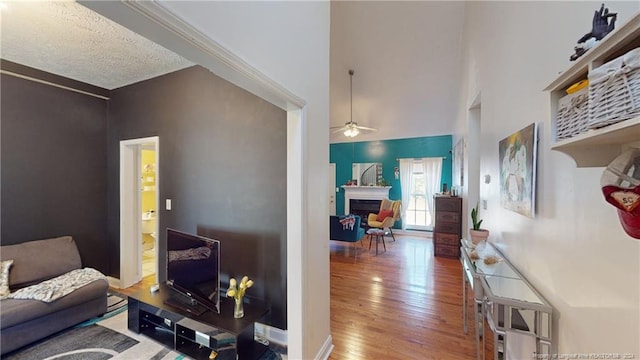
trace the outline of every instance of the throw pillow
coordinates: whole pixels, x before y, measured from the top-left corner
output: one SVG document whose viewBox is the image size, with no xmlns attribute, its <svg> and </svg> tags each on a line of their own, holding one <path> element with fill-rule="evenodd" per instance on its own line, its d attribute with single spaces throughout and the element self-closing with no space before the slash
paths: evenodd
<svg viewBox="0 0 640 360">
<path fill-rule="evenodd" d="M 388 217 L 392 217 L 393 215 L 393 210 L 389 209 L 390 210 L 380 210 L 380 211 L 377 216 L 376 221 L 382 222 L 383 221 Z"/>
<path fill-rule="evenodd" d="M 0 272 L 1 270 L 0 279 L 0 299 L 4 299 L 7 298 L 10 292 L 9 285 L 9 270 L 15 260 L 5 260 L 0 263 Z"/>
</svg>

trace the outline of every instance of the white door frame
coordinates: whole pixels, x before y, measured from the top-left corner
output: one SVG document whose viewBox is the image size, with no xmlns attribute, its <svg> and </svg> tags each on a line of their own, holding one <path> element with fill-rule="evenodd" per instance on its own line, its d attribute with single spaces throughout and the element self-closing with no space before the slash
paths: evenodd
<svg viewBox="0 0 640 360">
<path fill-rule="evenodd" d="M 336 209 L 336 163 L 330 163 L 329 166 L 329 209 L 330 215 L 336 215 L 337 210 Z"/>
<path fill-rule="evenodd" d="M 470 214 L 470 209 L 476 205 L 481 203 L 481 145 L 482 120 L 481 93 L 478 92 L 468 110 L 467 129 L 467 143 L 464 152 L 464 156 L 465 168 L 467 172 L 464 177 L 463 194 L 468 200 L 463 203 L 463 214 L 464 214 L 462 223 L 463 229 L 468 229 L 471 221 Z"/>
<path fill-rule="evenodd" d="M 143 145 L 153 145 L 155 152 L 156 169 L 159 169 L 159 136 L 120 141 L 120 271 L 119 288 L 126 288 L 142 280 L 142 229 L 142 221 L 140 204 L 141 198 L 140 190 L 141 186 L 140 178 L 141 174 L 140 159 L 141 150 Z M 156 189 L 156 204 L 159 204 L 160 184 L 159 171 L 156 171 L 155 183 Z M 158 246 L 154 246 L 156 262 L 155 282 L 158 282 Z M 159 235 L 158 228 L 160 220 L 160 211 L 156 211 L 156 225 L 155 233 Z"/>
</svg>

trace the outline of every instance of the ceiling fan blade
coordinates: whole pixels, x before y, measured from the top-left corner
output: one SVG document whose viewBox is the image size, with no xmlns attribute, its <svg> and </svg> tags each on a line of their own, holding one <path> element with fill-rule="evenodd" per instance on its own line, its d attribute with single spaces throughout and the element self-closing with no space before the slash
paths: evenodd
<svg viewBox="0 0 640 360">
<path fill-rule="evenodd" d="M 368 127 L 361 126 L 357 126 L 357 128 L 361 130 L 372 131 L 377 131 L 377 129 Z"/>
<path fill-rule="evenodd" d="M 341 127 L 331 127 L 330 129 L 332 133 L 337 133 L 344 132 L 348 127 L 343 126 Z"/>
</svg>

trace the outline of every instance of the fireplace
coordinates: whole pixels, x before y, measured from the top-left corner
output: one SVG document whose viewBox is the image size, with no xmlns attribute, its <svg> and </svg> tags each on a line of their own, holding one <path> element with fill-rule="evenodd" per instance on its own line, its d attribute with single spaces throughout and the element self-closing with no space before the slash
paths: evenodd
<svg viewBox="0 0 640 360">
<path fill-rule="evenodd" d="M 345 210 L 345 214 L 354 213 L 351 209 L 351 200 L 377 200 L 378 206 L 373 212 L 378 213 L 379 209 L 379 205 L 381 200 L 389 197 L 389 191 L 391 188 L 391 186 L 342 186 L 345 192 L 344 206 Z"/>
<path fill-rule="evenodd" d="M 356 199 L 350 199 L 349 209 L 351 214 L 360 215 L 362 220 L 361 224 L 364 226 L 368 225 L 368 216 L 371 212 L 376 214 L 379 212 L 380 206 L 382 200 Z"/>
</svg>

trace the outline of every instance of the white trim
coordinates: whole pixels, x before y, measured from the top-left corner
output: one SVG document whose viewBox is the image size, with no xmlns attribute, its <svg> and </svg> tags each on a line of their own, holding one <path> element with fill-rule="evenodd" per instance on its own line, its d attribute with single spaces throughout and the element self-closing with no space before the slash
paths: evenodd
<svg viewBox="0 0 640 360">
<path fill-rule="evenodd" d="M 419 237 L 431 239 L 433 238 L 433 232 L 431 231 L 423 231 L 409 230 L 397 229 L 393 229 L 393 234 L 396 235 L 403 235 L 415 237 Z"/>
<path fill-rule="evenodd" d="M 350 200 L 381 200 L 389 198 L 389 191 L 391 186 L 380 187 L 378 186 L 348 186 L 344 185 L 340 187 L 342 187 L 345 193 L 344 198 L 344 213 L 349 215 L 350 207 Z"/>
<path fill-rule="evenodd" d="M 23 79 L 43 84 L 74 92 L 98 98 L 105 100 L 109 100 L 110 98 L 105 96 L 96 94 L 66 86 L 51 82 L 29 76 L 12 72 L 5 70 L 0 70 L 0 73 L 3 74 Z"/>
<path fill-rule="evenodd" d="M 159 136 L 120 141 L 120 181 L 119 185 L 120 205 L 120 287 L 126 288 L 140 281 L 142 277 L 141 268 L 142 249 L 141 244 L 141 216 L 142 212 L 140 208 L 140 149 L 142 145 L 152 144 L 156 152 L 156 167 L 159 167 Z M 158 197 L 160 192 L 159 171 L 156 171 L 156 200 L 159 205 Z M 156 211 L 156 235 L 160 219 L 160 211 Z M 156 261 L 156 283 L 158 280 L 158 261 Z M 155 254 L 157 260 L 159 246 L 155 246 Z"/>
<path fill-rule="evenodd" d="M 330 204 L 329 207 L 329 215 L 336 215 L 337 210 L 336 181 L 336 163 L 329 163 L 329 195 L 329 200 Z"/>
<path fill-rule="evenodd" d="M 135 144 L 127 145 L 128 141 L 120 141 L 120 150 L 119 162 L 120 170 L 119 192 L 120 200 L 120 209 L 119 213 L 120 219 L 120 282 L 122 287 L 126 288 L 136 283 L 139 277 L 137 266 L 130 266 L 137 263 L 136 258 L 141 248 L 137 245 L 137 241 L 125 241 L 131 236 L 139 232 L 137 222 L 133 221 L 135 214 L 139 213 L 136 190 L 137 186 L 136 178 L 132 172 L 138 164 L 136 156 Z"/>
<path fill-rule="evenodd" d="M 294 111 L 288 111 L 287 116 L 287 259 L 287 311 L 288 357 L 294 359 L 302 359 L 304 347 L 305 309 L 307 269 L 305 259 L 307 252 L 306 244 L 303 240 L 306 229 L 306 210 L 304 167 L 305 151 L 303 137 L 305 132 L 306 109 Z"/>
<path fill-rule="evenodd" d="M 179 54 L 198 64 L 208 68 L 215 74 L 228 81 L 285 110 L 298 110 L 307 105 L 305 101 L 245 61 L 168 10 L 159 1 L 131 1 L 127 0 L 102 2 L 85 0 L 78 3 L 107 17 L 118 16 L 118 23 Z M 131 9 L 139 16 L 131 16 Z M 126 18 L 122 16 L 123 11 L 128 13 Z"/>
<path fill-rule="evenodd" d="M 332 337 L 333 336 L 329 335 L 323 344 L 323 345 L 315 357 L 316 360 L 327 360 L 332 352 L 334 348 L 334 346 L 332 343 Z"/>
<path fill-rule="evenodd" d="M 121 289 L 122 288 L 121 285 L 120 279 L 109 276 L 107 276 L 107 280 L 109 284 L 110 287 Z"/>
</svg>

